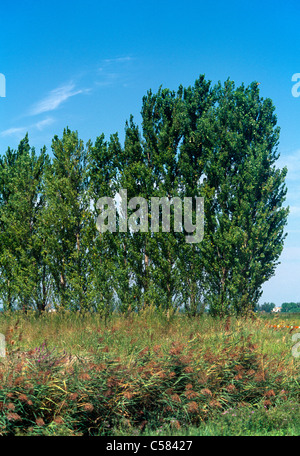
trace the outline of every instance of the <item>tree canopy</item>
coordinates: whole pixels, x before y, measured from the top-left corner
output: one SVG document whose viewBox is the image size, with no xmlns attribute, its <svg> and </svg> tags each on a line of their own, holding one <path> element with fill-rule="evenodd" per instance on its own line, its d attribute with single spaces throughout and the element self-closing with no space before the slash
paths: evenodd
<svg viewBox="0 0 300 456">
<path fill-rule="evenodd" d="M 0 299 L 5 309 L 19 308 L 44 310 L 49 305 L 73 309 L 86 309 L 107 313 L 116 308 L 124 312 L 152 305 L 162 309 L 179 308 L 194 316 L 208 309 L 212 315 L 245 314 L 255 309 L 262 294 L 262 284 L 274 275 L 284 243 L 288 211 L 284 206 L 286 191 L 285 179 L 287 170 L 277 168 L 279 133 L 274 105 L 269 98 L 262 99 L 257 82 L 237 87 L 230 79 L 214 86 L 201 75 L 192 86 L 174 91 L 160 87 L 156 94 L 149 90 L 142 100 L 141 125 L 137 125 L 131 115 L 125 126 L 125 141 L 122 145 L 116 132 L 106 139 L 103 134 L 85 145 L 76 132 L 66 128 L 61 137 L 53 137 L 51 155 L 43 148 L 38 155 L 26 135 L 15 152 L 9 148 L 0 160 Z M 102 197 L 113 198 L 124 188 L 128 199 L 141 197 L 147 201 L 147 213 L 151 225 L 154 215 L 150 202 L 153 196 L 170 201 L 170 221 L 175 222 L 175 199 L 204 198 L 204 238 L 191 244 L 185 241 L 188 231 L 185 224 L 178 230 L 171 222 L 169 232 L 141 229 L 141 218 L 137 217 L 139 206 L 128 208 L 128 216 L 135 214 L 134 230 L 124 229 L 120 207 L 116 206 L 116 232 L 99 232 L 96 225 L 99 209 L 96 202 Z M 197 215 L 195 204 L 192 208 L 192 221 Z"/>
</svg>

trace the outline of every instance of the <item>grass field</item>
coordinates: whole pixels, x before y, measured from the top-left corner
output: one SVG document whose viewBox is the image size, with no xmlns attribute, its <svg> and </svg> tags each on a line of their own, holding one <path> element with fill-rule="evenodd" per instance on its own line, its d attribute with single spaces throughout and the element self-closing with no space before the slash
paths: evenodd
<svg viewBox="0 0 300 456">
<path fill-rule="evenodd" d="M 205 315 L 192 319 L 182 314 L 161 314 L 150 308 L 138 314 L 132 313 L 126 316 L 114 314 L 104 321 L 98 314 L 59 312 L 39 316 L 33 312 L 25 315 L 15 312 L 0 315 L 0 333 L 5 334 L 6 356 L 0 359 L 0 435 L 168 435 L 188 436 L 197 435 L 300 435 L 299 381 L 300 353 L 295 335 L 300 333 L 300 314 L 257 315 L 246 319 L 230 318 L 223 320 Z"/>
</svg>

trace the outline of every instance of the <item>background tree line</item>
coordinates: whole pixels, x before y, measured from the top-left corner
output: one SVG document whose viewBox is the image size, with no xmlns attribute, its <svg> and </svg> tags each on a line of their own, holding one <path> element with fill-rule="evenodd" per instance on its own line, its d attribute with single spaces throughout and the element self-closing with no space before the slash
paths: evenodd
<svg viewBox="0 0 300 456">
<path fill-rule="evenodd" d="M 286 302 L 282 304 L 281 308 L 281 312 L 287 312 L 296 313 L 300 312 L 300 303 L 294 302 Z"/>
<path fill-rule="evenodd" d="M 296 313 L 300 312 L 300 303 L 294 302 L 284 302 L 280 307 L 280 312 L 283 313 Z M 255 311 L 260 312 L 262 311 L 267 313 L 271 313 L 276 306 L 274 303 L 270 302 L 264 302 L 263 304 L 255 306 Z"/>
<path fill-rule="evenodd" d="M 125 126 L 125 139 L 122 145 L 116 132 L 107 139 L 102 135 L 84 145 L 77 133 L 66 128 L 61 137 L 53 137 L 51 156 L 44 148 L 37 154 L 26 135 L 16 150 L 9 149 L 0 157 L 0 299 L 5 310 L 15 308 L 44 310 L 48 306 L 103 312 L 137 310 L 151 304 L 162 309 L 181 308 L 195 316 L 207 307 L 212 315 L 242 314 L 254 309 L 262 293 L 261 285 L 273 275 L 283 247 L 288 211 L 283 205 L 286 193 L 285 178 L 287 170 L 276 168 L 279 129 L 276 125 L 275 109 L 270 99 L 260 97 L 257 83 L 236 87 L 231 79 L 213 86 L 201 75 L 192 87 L 179 87 L 177 91 L 161 88 L 154 94 L 150 89 L 142 99 L 141 126 L 137 125 L 131 115 Z M 134 232 L 99 233 L 96 228 L 97 211 L 96 202 L 102 196 L 114 196 L 122 188 L 127 190 L 128 200 L 139 195 L 149 201 L 152 196 L 166 197 L 203 196 L 205 203 L 205 229 L 203 242 L 196 244 L 185 243 L 186 232 L 154 233 Z M 148 209 L 151 220 L 150 204 Z"/>
</svg>

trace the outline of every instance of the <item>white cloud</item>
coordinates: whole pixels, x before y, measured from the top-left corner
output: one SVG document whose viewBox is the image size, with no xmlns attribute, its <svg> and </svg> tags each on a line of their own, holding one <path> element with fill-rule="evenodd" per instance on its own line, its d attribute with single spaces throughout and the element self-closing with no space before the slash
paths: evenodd
<svg viewBox="0 0 300 456">
<path fill-rule="evenodd" d="M 32 125 L 33 128 L 37 128 L 39 130 L 43 130 L 44 128 L 45 127 L 52 124 L 55 120 L 56 119 L 51 118 L 47 118 L 43 120 L 38 122 L 37 123 Z"/>
<path fill-rule="evenodd" d="M 97 86 L 108 86 L 113 84 L 119 77 L 120 76 L 116 73 L 107 73 L 102 75 L 103 79 L 100 81 L 96 81 L 95 84 Z"/>
<path fill-rule="evenodd" d="M 55 119 L 51 117 L 49 117 L 45 119 L 30 125 L 21 127 L 15 127 L 2 131 L 0 134 L 1 137 L 12 136 L 23 137 L 29 130 L 36 129 L 42 131 L 46 126 L 51 125 L 54 121 L 55 123 Z"/>
<path fill-rule="evenodd" d="M 96 86 L 106 86 L 111 85 L 116 82 L 119 82 L 124 79 L 128 77 L 128 73 L 124 71 L 124 64 L 132 62 L 134 58 L 130 56 L 123 56 L 125 57 L 109 58 L 101 60 L 101 65 L 98 69 L 98 73 L 101 77 L 101 80 L 96 81 Z"/>
<path fill-rule="evenodd" d="M 54 110 L 58 108 L 62 103 L 71 97 L 86 92 L 82 89 L 78 90 L 75 90 L 75 83 L 70 83 L 65 85 L 64 85 L 53 90 L 43 99 L 34 105 L 30 111 L 30 115 L 35 115 Z"/>
<path fill-rule="evenodd" d="M 26 127 L 12 127 L 14 128 L 10 128 L 1 132 L 0 135 L 2 137 L 11 136 L 15 136 L 15 135 L 19 136 L 25 134 L 26 132 Z"/>
<path fill-rule="evenodd" d="M 103 62 L 107 64 L 118 63 L 123 63 L 134 60 L 133 59 L 133 58 L 129 56 L 125 56 L 127 57 L 123 57 L 108 59 L 104 59 Z"/>
<path fill-rule="evenodd" d="M 126 57 L 122 57 L 106 59 L 102 60 L 102 63 L 107 66 L 108 65 L 116 64 L 120 64 L 132 61 L 133 59 L 133 58 L 129 56 L 124 56 Z M 102 68 L 102 67 L 100 67 L 99 69 L 101 72 Z"/>
</svg>

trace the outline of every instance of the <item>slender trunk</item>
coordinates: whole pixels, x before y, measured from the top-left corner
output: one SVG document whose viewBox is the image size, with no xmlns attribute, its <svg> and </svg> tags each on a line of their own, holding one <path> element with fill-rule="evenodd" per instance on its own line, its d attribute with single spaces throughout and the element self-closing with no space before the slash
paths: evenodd
<svg viewBox="0 0 300 456">
<path fill-rule="evenodd" d="M 172 304 L 172 282 L 171 284 L 172 278 L 172 263 L 170 251 L 169 249 L 168 254 L 168 265 L 167 280 L 167 284 L 166 289 L 167 287 L 167 307 L 168 309 L 171 308 Z"/>
<path fill-rule="evenodd" d="M 61 302 L 62 307 L 65 307 L 65 293 L 66 283 L 64 273 L 65 272 L 61 271 L 60 280 Z"/>
<path fill-rule="evenodd" d="M 194 245 L 192 246 L 193 254 L 191 268 L 191 282 L 190 280 L 191 286 L 191 290 L 190 303 L 191 313 L 193 317 L 196 316 L 197 311 L 196 306 L 196 286 L 194 274 L 194 265 L 193 260 L 195 257 L 195 247 Z"/>
<path fill-rule="evenodd" d="M 7 290 L 8 288 L 7 301 L 7 310 L 11 310 L 12 308 L 12 299 L 10 285 L 10 280 L 8 280 L 7 283 L 8 285 Z"/>
<path fill-rule="evenodd" d="M 147 304 L 147 293 L 149 285 L 149 258 L 146 252 L 147 245 L 146 243 L 145 250 L 144 259 L 145 267 L 144 284 L 143 283 L 144 291 L 144 305 L 146 308 Z"/>
</svg>

